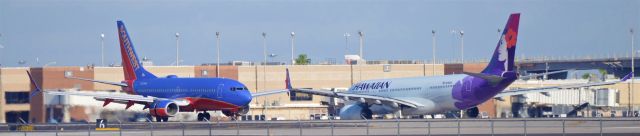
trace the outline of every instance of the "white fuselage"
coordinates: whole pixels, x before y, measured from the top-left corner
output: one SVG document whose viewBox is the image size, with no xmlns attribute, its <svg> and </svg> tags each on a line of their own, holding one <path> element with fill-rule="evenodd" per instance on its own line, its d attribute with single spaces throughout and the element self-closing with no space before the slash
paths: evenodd
<svg viewBox="0 0 640 136">
<path fill-rule="evenodd" d="M 420 115 L 447 112 L 445 111 L 460 110 L 453 105 L 457 101 L 453 97 L 452 91 L 455 84 L 461 82 L 467 75 L 458 74 L 458 75 L 435 76 L 431 77 L 394 78 L 390 79 L 370 80 L 363 81 L 355 84 L 348 90 L 348 93 L 373 95 L 392 98 L 412 102 L 419 104 L 417 108 L 402 107 L 392 103 L 371 104 L 370 108 L 373 114 L 387 114 L 402 111 L 402 115 Z M 366 102 L 370 104 L 375 102 Z"/>
</svg>

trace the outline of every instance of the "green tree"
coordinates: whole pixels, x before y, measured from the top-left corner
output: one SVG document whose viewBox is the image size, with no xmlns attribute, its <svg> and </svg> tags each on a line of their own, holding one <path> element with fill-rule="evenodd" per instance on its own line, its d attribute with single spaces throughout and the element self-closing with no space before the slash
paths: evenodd
<svg viewBox="0 0 640 136">
<path fill-rule="evenodd" d="M 603 82 L 606 78 L 606 75 L 609 73 L 604 69 L 598 69 L 601 75 Z"/>
<path fill-rule="evenodd" d="M 591 74 L 587 73 L 586 73 L 582 75 L 582 79 L 589 79 L 591 76 Z"/>
<path fill-rule="evenodd" d="M 306 65 L 310 64 L 311 60 L 311 59 L 308 58 L 306 54 L 301 54 L 298 56 L 299 57 L 295 59 L 296 65 Z"/>
<path fill-rule="evenodd" d="M 608 74 L 609 73 L 605 70 L 607 69 L 598 69 L 601 75 L 602 73 L 603 76 Z"/>
</svg>

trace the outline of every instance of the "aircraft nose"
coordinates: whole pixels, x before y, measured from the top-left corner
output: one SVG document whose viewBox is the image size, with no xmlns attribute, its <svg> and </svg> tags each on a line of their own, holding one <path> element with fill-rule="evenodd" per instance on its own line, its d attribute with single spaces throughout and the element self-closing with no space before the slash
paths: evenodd
<svg viewBox="0 0 640 136">
<path fill-rule="evenodd" d="M 242 100 L 240 100 L 243 106 L 244 105 L 248 105 L 252 100 L 252 94 L 248 91 L 243 91 L 242 93 L 242 97 L 240 99 Z"/>
</svg>

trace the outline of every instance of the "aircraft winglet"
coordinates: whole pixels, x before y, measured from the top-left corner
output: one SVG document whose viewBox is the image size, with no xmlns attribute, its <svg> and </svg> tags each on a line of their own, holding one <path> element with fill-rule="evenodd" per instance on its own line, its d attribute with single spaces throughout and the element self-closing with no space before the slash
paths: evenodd
<svg viewBox="0 0 640 136">
<path fill-rule="evenodd" d="M 29 77 L 31 83 L 35 88 L 35 90 L 30 94 L 29 99 L 30 99 L 38 93 L 42 91 L 40 87 L 38 86 L 33 78 L 33 77 L 28 70 L 26 71 Z"/>
<path fill-rule="evenodd" d="M 621 79 L 621 81 L 625 81 L 633 77 L 634 73 L 632 72 L 630 72 L 630 73 L 626 75 L 626 76 Z"/>
</svg>

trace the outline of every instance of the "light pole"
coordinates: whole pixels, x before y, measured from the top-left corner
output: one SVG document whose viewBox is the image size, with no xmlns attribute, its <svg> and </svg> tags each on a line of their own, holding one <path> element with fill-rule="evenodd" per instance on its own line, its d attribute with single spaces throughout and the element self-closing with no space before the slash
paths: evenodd
<svg viewBox="0 0 640 136">
<path fill-rule="evenodd" d="M 360 43 L 359 52 L 360 58 L 358 62 L 359 72 L 359 80 L 362 81 L 362 64 L 360 63 L 364 62 L 366 65 L 366 62 L 364 61 L 363 54 L 363 43 L 364 33 L 361 31 L 358 32 L 359 36 L 359 42 L 360 40 L 359 45 Z M 362 62 L 360 62 L 361 60 Z"/>
<path fill-rule="evenodd" d="M 263 53 L 264 61 L 263 59 L 264 64 L 262 65 L 266 65 L 267 63 L 267 54 L 266 47 L 267 49 L 266 44 L 266 33 L 264 32 L 262 33 L 263 41 Z"/>
<path fill-rule="evenodd" d="M 175 34 L 176 40 L 176 66 L 179 66 L 179 38 L 180 34 L 176 32 Z"/>
<path fill-rule="evenodd" d="M 353 65 L 351 59 L 347 60 L 346 55 L 350 54 L 349 53 L 349 49 L 348 46 L 349 48 L 348 40 L 351 35 L 347 32 L 344 33 L 345 41 L 345 60 L 350 66 L 350 71 L 351 85 L 353 85 Z"/>
<path fill-rule="evenodd" d="M 263 41 L 263 58 L 264 56 L 263 65 L 263 90 L 266 89 L 266 72 L 267 58 L 267 54 L 266 47 L 267 49 L 266 42 L 266 33 L 264 32 L 262 33 Z"/>
<path fill-rule="evenodd" d="M 460 33 L 461 43 L 461 64 L 464 64 L 464 31 L 462 30 L 460 30 L 459 35 Z"/>
<path fill-rule="evenodd" d="M 348 40 L 351 35 L 347 32 L 344 34 L 345 40 L 345 54 L 343 55 L 348 55 L 349 54 L 348 51 L 349 53 L 348 48 Z"/>
<path fill-rule="evenodd" d="M 293 32 L 290 33 L 291 37 L 291 65 L 295 65 L 294 54 L 294 47 L 295 37 L 295 33 Z"/>
<path fill-rule="evenodd" d="M 631 89 L 630 89 L 628 94 L 629 96 L 629 102 L 628 107 L 630 112 L 632 110 L 631 108 L 631 104 L 633 99 L 632 98 L 634 87 L 635 69 L 635 63 L 634 65 L 635 57 L 635 53 L 636 53 L 634 45 L 634 32 L 633 28 L 630 29 L 631 41 L 631 57 L 632 55 L 631 62 L 632 64 L 631 68 L 632 72 L 631 83 Z"/>
<path fill-rule="evenodd" d="M 101 66 L 105 66 L 104 61 L 104 37 L 105 37 L 104 33 L 101 33 L 100 37 L 101 39 Z"/>
<path fill-rule="evenodd" d="M 436 40 L 435 36 L 436 32 L 435 30 L 432 30 L 432 76 L 435 76 L 435 72 L 436 56 Z"/>
<path fill-rule="evenodd" d="M 266 47 L 267 49 L 266 42 L 266 33 L 264 32 L 262 33 L 263 41 L 263 55 L 264 59 L 263 70 L 263 90 L 266 90 L 266 74 L 267 58 L 267 54 Z M 262 114 L 264 115 L 267 108 L 268 101 L 265 97 L 263 104 L 264 107 L 263 112 Z"/>
<path fill-rule="evenodd" d="M 3 49 L 4 47 L 0 42 L 0 49 Z M 0 57 L 0 68 L 2 66 L 1 62 L 2 62 Z M 0 37 L 1 39 L 2 35 L 0 32 Z M 0 54 L 1 54 L 1 53 L 0 52 Z"/>
<path fill-rule="evenodd" d="M 358 32 L 359 36 L 359 45 L 360 43 L 359 51 L 359 55 L 361 60 L 364 60 L 363 53 L 363 43 L 364 33 L 361 31 Z"/>
<path fill-rule="evenodd" d="M 219 73 L 220 73 L 219 69 L 220 65 L 220 42 L 219 44 L 220 40 L 220 32 L 216 32 L 216 51 L 217 56 L 216 71 L 216 77 L 219 77 Z"/>
</svg>

